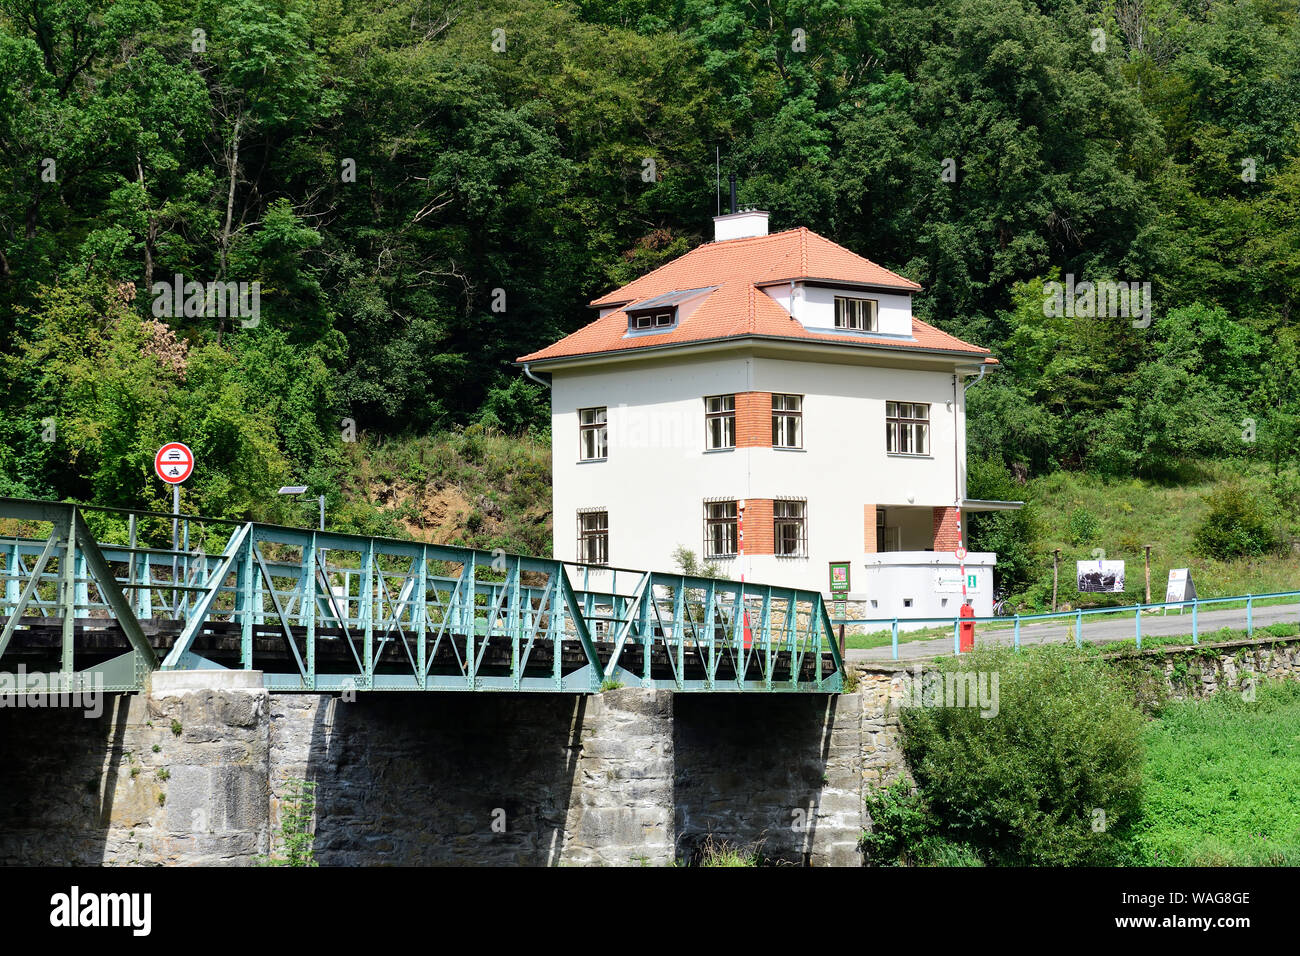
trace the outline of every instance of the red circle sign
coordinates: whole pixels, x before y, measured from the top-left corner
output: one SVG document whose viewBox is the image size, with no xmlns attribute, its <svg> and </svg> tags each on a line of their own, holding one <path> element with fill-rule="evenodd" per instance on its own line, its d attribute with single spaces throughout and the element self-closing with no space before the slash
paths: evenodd
<svg viewBox="0 0 1300 956">
<path fill-rule="evenodd" d="M 177 442 L 170 442 L 161 447 L 155 457 L 155 471 L 159 478 L 170 484 L 181 484 L 192 474 L 194 467 L 194 454 L 185 444 Z"/>
<path fill-rule="evenodd" d="M 959 561 L 963 561 L 967 555 L 966 549 L 962 546 L 959 546 L 955 549 L 954 554 Z"/>
</svg>

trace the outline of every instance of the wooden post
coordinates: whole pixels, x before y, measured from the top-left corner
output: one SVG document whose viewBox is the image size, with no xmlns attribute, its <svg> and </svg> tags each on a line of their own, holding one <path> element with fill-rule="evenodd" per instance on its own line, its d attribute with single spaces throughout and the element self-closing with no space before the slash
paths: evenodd
<svg viewBox="0 0 1300 956">
<path fill-rule="evenodd" d="M 1151 601 L 1150 568 L 1150 561 L 1151 545 L 1144 546 L 1145 554 L 1145 603 L 1149 605 Z"/>
<path fill-rule="evenodd" d="M 1061 549 L 1058 548 L 1053 550 L 1053 580 L 1052 603 L 1052 613 L 1056 613 L 1057 609 L 1058 577 L 1059 554 Z"/>
</svg>

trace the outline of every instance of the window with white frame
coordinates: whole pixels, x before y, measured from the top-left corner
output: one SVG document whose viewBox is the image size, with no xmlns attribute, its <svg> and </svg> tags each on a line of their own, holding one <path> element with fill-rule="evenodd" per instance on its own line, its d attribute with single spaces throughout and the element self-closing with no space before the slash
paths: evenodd
<svg viewBox="0 0 1300 956">
<path fill-rule="evenodd" d="M 608 565 L 608 512 L 603 510 L 589 509 L 578 512 L 577 520 L 578 530 L 577 552 L 579 563 L 589 565 Z"/>
<path fill-rule="evenodd" d="M 580 437 L 580 461 L 603 460 L 607 458 L 608 447 L 607 414 L 607 407 L 579 409 Z"/>
<path fill-rule="evenodd" d="M 722 449 L 735 447 L 735 395 L 730 395 L 705 397 L 706 413 L 706 449 Z"/>
<path fill-rule="evenodd" d="M 772 394 L 772 447 L 785 448 L 802 448 L 802 396 L 787 394 Z"/>
<path fill-rule="evenodd" d="M 661 330 L 671 328 L 676 324 L 676 309 L 672 308 L 666 311 L 637 313 L 629 315 L 629 331 L 641 331 L 657 329 Z"/>
<path fill-rule="evenodd" d="M 836 328 L 864 331 L 877 331 L 877 300 L 842 296 L 835 296 L 835 316 L 834 323 Z"/>
<path fill-rule="evenodd" d="M 704 539 L 704 554 L 705 558 L 729 557 L 737 555 L 738 544 L 737 502 L 732 501 L 706 501 L 704 505 L 705 534 Z"/>
<path fill-rule="evenodd" d="M 774 553 L 779 556 L 807 556 L 807 526 L 806 501 L 801 499 L 777 499 L 773 502 L 774 524 Z"/>
<path fill-rule="evenodd" d="M 921 403 L 886 402 L 886 440 L 888 454 L 925 456 L 929 454 L 930 418 L 930 405 Z"/>
</svg>

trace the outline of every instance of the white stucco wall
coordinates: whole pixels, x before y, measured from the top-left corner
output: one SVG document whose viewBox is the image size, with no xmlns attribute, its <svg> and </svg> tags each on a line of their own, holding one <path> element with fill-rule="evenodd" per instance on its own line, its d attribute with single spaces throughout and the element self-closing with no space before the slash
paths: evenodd
<svg viewBox="0 0 1300 956">
<path fill-rule="evenodd" d="M 949 553 L 906 551 L 866 556 L 855 564 L 851 580 L 855 596 L 865 601 L 863 617 L 868 619 L 913 618 L 951 619 L 959 614 L 962 601 L 960 586 L 962 565 Z M 992 617 L 994 553 L 981 552 L 967 554 L 964 567 L 968 580 L 967 594 L 977 617 Z M 910 627 L 938 626 L 945 621 L 918 622 Z M 866 626 L 867 631 L 882 630 L 885 625 Z M 940 573 L 944 577 L 941 585 L 937 577 Z"/>
<path fill-rule="evenodd" d="M 672 555 L 678 544 L 702 555 L 705 498 L 807 498 L 809 556 L 804 558 L 749 555 L 743 570 L 735 560 L 718 562 L 725 574 L 765 583 L 826 590 L 829 560 L 860 560 L 864 553 L 864 503 L 924 508 L 952 505 L 955 497 L 954 428 L 962 430 L 962 409 L 949 407 L 953 397 L 952 373 L 759 357 L 735 351 L 722 357 L 611 364 L 597 370 L 557 370 L 553 376 L 554 553 L 561 559 L 576 560 L 576 512 L 582 508 L 603 508 L 609 512 L 609 561 L 617 567 L 675 570 Z M 753 391 L 803 394 L 803 451 L 763 448 L 705 451 L 704 396 Z M 885 450 L 885 401 L 928 402 L 931 406 L 931 455 L 920 458 L 889 456 Z M 609 409 L 609 458 L 600 462 L 579 462 L 577 409 L 603 405 Z M 908 512 L 902 547 L 928 547 L 930 532 L 927 512 Z"/>
</svg>

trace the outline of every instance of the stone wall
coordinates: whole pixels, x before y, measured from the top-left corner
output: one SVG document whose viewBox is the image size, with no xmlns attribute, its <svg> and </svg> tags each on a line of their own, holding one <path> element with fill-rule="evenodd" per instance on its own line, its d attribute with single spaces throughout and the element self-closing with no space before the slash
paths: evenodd
<svg viewBox="0 0 1300 956">
<path fill-rule="evenodd" d="M 271 704 L 271 749 L 268 769 L 273 820 L 278 820 L 287 781 L 298 777 L 317 783 L 316 859 L 323 865 L 524 865 L 622 863 L 642 857 L 659 863 L 672 859 L 672 695 L 662 692 L 618 691 L 590 697 L 531 694 L 372 694 L 347 702 L 329 695 L 274 695 Z"/>
<path fill-rule="evenodd" d="M 1136 673 L 1139 704 L 1166 698 L 1204 698 L 1222 690 L 1247 693 L 1251 686 L 1265 680 L 1300 679 L 1300 638 L 1277 640 L 1246 639 L 1207 645 L 1152 649 L 1112 656 L 1113 666 Z"/>
<path fill-rule="evenodd" d="M 259 689 L 203 689 L 173 688 L 145 695 L 104 695 L 94 709 L 0 707 L 0 864 L 218 864 L 247 862 L 267 850 L 269 836 L 267 692 Z"/>
<path fill-rule="evenodd" d="M 543 865 L 662 864 L 695 858 L 708 841 L 762 854 L 767 860 L 817 865 L 860 865 L 856 842 L 865 825 L 864 795 L 906 774 L 900 747 L 899 704 L 913 692 L 914 664 L 857 663 L 857 692 L 843 695 L 682 695 L 629 688 L 588 696 L 536 694 L 363 694 L 351 702 L 326 694 L 270 694 L 256 685 L 259 675 L 225 671 L 226 687 L 201 686 L 211 675 L 156 675 L 149 694 L 108 696 L 98 717 L 74 710 L 0 706 L 0 864 L 253 864 L 273 849 L 289 780 L 316 782 L 315 858 L 323 865 Z M 1139 686 L 1158 685 L 1167 696 L 1203 696 L 1265 678 L 1300 678 L 1300 639 L 1149 651 L 1124 656 L 1117 666 L 1135 668 Z"/>
<path fill-rule="evenodd" d="M 682 695 L 628 688 L 586 697 L 539 695 L 363 695 L 351 703 L 327 696 L 275 695 L 272 700 L 270 769 L 274 820 L 288 779 L 316 780 L 318 803 L 316 854 L 321 864 L 663 864 L 694 855 L 707 838 L 788 862 L 842 863 L 855 853 L 861 822 L 857 697 Z"/>
<path fill-rule="evenodd" d="M 327 694 L 272 694 L 252 685 L 259 675 L 226 674 L 251 686 L 177 687 L 173 675 L 160 675 L 147 695 L 111 695 L 98 718 L 67 709 L 0 708 L 0 862 L 8 864 L 253 864 L 273 850 L 289 781 L 302 778 L 316 783 L 315 856 L 321 865 L 537 865 L 666 864 L 695 852 L 706 837 L 789 862 L 842 863 L 851 857 L 860 826 L 859 715 L 855 697 L 690 695 L 627 688 L 590 696 L 534 694 L 364 694 L 349 702 Z"/>
<path fill-rule="evenodd" d="M 757 849 L 766 860 L 823 865 L 861 863 L 855 846 L 862 827 L 861 699 L 855 694 L 832 696 L 679 695 L 675 700 L 674 750 L 675 766 L 673 798 L 678 854 L 692 860 L 707 839 L 745 849 Z"/>
</svg>

